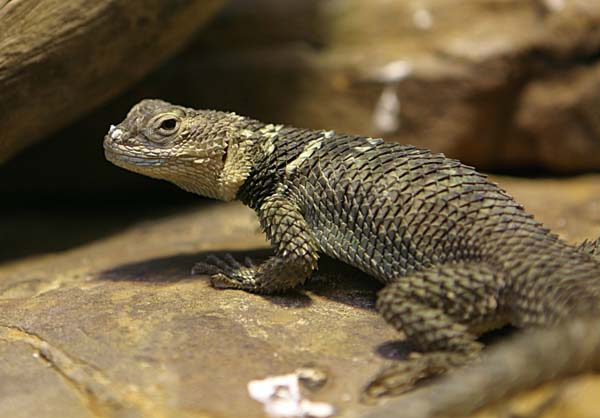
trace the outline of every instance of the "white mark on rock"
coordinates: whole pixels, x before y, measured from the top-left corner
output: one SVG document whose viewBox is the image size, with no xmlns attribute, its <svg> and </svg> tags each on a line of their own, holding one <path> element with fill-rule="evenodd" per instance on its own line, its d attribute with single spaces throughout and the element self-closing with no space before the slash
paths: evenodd
<svg viewBox="0 0 600 418">
<path fill-rule="evenodd" d="M 408 61 L 404 60 L 395 60 L 384 65 L 373 72 L 372 77 L 375 81 L 386 83 L 396 83 L 401 81 L 408 77 L 413 71 L 412 66 Z"/>
<path fill-rule="evenodd" d="M 286 174 L 289 175 L 293 173 L 301 164 L 312 156 L 315 151 L 319 149 L 322 145 L 323 137 L 310 141 L 300 155 L 288 164 L 286 165 L 285 170 Z"/>
<path fill-rule="evenodd" d="M 376 81 L 386 84 L 375 106 L 373 118 L 373 122 L 376 129 L 381 132 L 386 133 L 396 131 L 400 125 L 400 102 L 396 91 L 400 82 L 408 77 L 413 71 L 412 66 L 407 60 L 396 60 L 387 64 L 373 72 L 372 78 Z"/>
<path fill-rule="evenodd" d="M 415 25 L 418 29 L 425 30 L 430 30 L 433 25 L 433 18 L 431 13 L 427 8 L 421 7 L 414 11 L 413 16 L 413 21 Z"/>
<path fill-rule="evenodd" d="M 274 418 L 284 418 L 305 417 L 324 418 L 332 416 L 335 412 L 334 408 L 331 404 L 320 402 L 313 402 L 303 398 L 300 389 L 298 372 L 286 375 L 274 376 L 261 380 L 254 380 L 249 382 L 247 387 L 250 397 L 263 404 L 267 415 Z"/>
<path fill-rule="evenodd" d="M 392 84 L 385 86 L 376 104 L 373 117 L 373 122 L 376 129 L 381 132 L 387 133 L 396 131 L 400 126 L 400 115 L 401 105 L 396 90 L 396 86 Z"/>
<path fill-rule="evenodd" d="M 566 5 L 566 0 L 543 0 L 543 4 L 546 9 L 551 12 L 558 12 L 563 9 Z"/>
</svg>

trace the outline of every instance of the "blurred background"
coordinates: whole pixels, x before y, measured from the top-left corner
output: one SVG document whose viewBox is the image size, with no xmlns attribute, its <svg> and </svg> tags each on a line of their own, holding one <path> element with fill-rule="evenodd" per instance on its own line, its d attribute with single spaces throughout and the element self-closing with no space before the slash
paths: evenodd
<svg viewBox="0 0 600 418">
<path fill-rule="evenodd" d="M 101 143 L 111 124 L 118 124 L 133 105 L 143 98 L 160 98 L 185 106 L 233 111 L 268 122 L 378 137 L 445 153 L 485 172 L 556 233 L 572 243 L 600 236 L 600 0 L 0 0 L 0 360 L 0 417 L 98 417 L 264 417 L 261 405 L 246 394 L 249 380 L 295 371 L 297 367 L 318 366 L 327 371 L 328 383 L 308 397 L 333 404 L 344 418 L 361 417 L 360 389 L 389 358 L 407 358 L 399 336 L 374 310 L 376 282 L 335 266 L 336 276 L 323 281 L 319 274 L 291 295 L 263 296 L 213 289 L 205 276 L 190 276 L 191 266 L 209 253 L 234 252 L 238 257 L 263 255 L 268 245 L 251 210 L 236 203 L 219 204 L 182 191 L 176 186 L 122 170 L 105 160 Z M 501 402 L 495 413 L 478 417 L 599 417 L 600 378 L 584 377 L 537 391 L 508 408 Z"/>
<path fill-rule="evenodd" d="M 564 177 L 599 171 L 600 159 L 600 2 L 595 0 L 209 0 L 202 1 L 114 0 L 103 2 L 43 0 L 0 3 L 0 262 L 63 250 L 106 236 L 142 219 L 157 218 L 198 204 L 202 200 L 171 185 L 117 169 L 104 159 L 101 142 L 110 125 L 121 121 L 130 107 L 142 98 L 160 98 L 191 107 L 230 110 L 265 121 L 386 138 L 442 152 L 486 172 L 523 177 Z"/>
</svg>

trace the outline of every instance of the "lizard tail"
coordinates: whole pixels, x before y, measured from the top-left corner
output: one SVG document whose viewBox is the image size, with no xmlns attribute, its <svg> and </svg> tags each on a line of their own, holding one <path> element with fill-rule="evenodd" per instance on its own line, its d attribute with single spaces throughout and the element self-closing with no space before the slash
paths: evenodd
<svg viewBox="0 0 600 418">
<path fill-rule="evenodd" d="M 430 418 L 440 416 L 462 416 L 467 415 L 485 406 L 522 391 L 533 388 L 546 381 L 600 369 L 600 317 L 590 319 L 576 319 L 551 328 L 522 331 L 513 338 L 492 347 L 482 357 L 480 361 L 450 373 L 429 386 L 375 408 L 363 418 Z"/>
</svg>

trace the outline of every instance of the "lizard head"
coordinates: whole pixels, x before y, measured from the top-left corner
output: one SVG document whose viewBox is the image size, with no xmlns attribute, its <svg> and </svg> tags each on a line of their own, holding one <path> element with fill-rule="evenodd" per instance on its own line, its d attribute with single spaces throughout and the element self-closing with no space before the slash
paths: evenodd
<svg viewBox="0 0 600 418">
<path fill-rule="evenodd" d="M 112 125 L 103 142 L 106 158 L 117 166 L 145 175 L 169 181 L 188 191 L 209 197 L 225 200 L 232 200 L 241 185 L 248 175 L 251 167 L 250 152 L 253 142 L 253 131 L 246 129 L 249 120 L 232 113 L 198 110 L 170 104 L 161 100 L 143 100 L 131 109 L 124 121 L 116 126 Z"/>
</svg>

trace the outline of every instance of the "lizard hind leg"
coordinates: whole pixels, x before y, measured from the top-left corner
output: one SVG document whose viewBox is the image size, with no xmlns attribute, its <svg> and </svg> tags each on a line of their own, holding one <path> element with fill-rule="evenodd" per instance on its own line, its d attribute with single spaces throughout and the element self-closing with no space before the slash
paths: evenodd
<svg viewBox="0 0 600 418">
<path fill-rule="evenodd" d="M 379 293 L 377 304 L 377 308 L 388 323 L 404 333 L 409 341 L 421 354 L 406 361 L 396 362 L 383 370 L 366 386 L 363 398 L 367 400 L 387 395 L 395 395 L 409 391 L 429 379 L 444 374 L 449 370 L 463 365 L 477 358 L 483 346 L 476 339 L 482 332 L 505 324 L 507 321 L 502 313 L 499 301 L 503 283 L 502 275 L 484 263 L 466 262 L 456 262 L 433 267 L 393 281 Z"/>
</svg>

